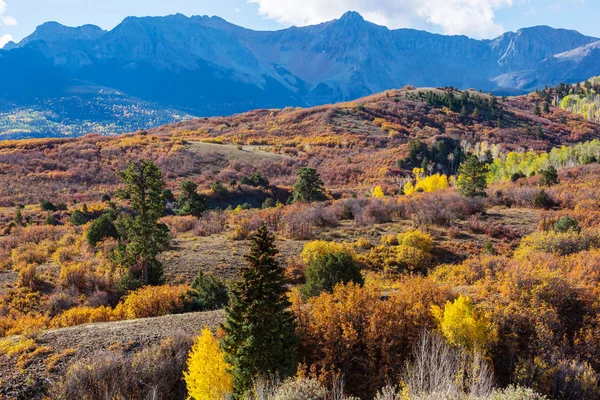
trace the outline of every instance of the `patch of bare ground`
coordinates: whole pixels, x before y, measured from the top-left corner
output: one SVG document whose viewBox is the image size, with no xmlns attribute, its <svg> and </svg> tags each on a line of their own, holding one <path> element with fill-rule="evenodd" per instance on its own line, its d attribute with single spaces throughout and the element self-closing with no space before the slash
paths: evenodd
<svg viewBox="0 0 600 400">
<path fill-rule="evenodd" d="M 188 143 L 187 149 L 200 156 L 207 155 L 216 156 L 224 158 L 229 161 L 259 162 L 269 158 L 273 159 L 292 158 L 288 155 L 277 154 L 273 151 L 275 146 L 241 145 L 221 144 L 193 141 Z"/>
<path fill-rule="evenodd" d="M 144 319 L 83 325 L 74 327 L 45 331 L 35 339 L 38 348 L 46 346 L 51 350 L 46 354 L 35 358 L 20 372 L 17 363 L 17 357 L 0 356 L 0 399 L 26 399 L 37 398 L 33 393 L 41 387 L 56 382 L 74 361 L 91 356 L 97 350 L 120 349 L 130 352 L 158 343 L 162 340 L 180 333 L 195 335 L 205 326 L 215 329 L 225 316 L 222 310 L 213 312 L 191 313 Z"/>
<path fill-rule="evenodd" d="M 166 282 L 179 283 L 190 283 L 200 270 L 227 278 L 234 277 L 239 268 L 246 263 L 244 257 L 249 251 L 248 241 L 244 240 L 236 241 L 227 239 L 225 234 L 206 237 L 180 237 L 173 240 L 170 249 L 160 256 L 164 266 Z M 276 245 L 280 253 L 279 258 L 281 262 L 300 254 L 305 241 L 289 240 L 277 240 Z"/>
</svg>

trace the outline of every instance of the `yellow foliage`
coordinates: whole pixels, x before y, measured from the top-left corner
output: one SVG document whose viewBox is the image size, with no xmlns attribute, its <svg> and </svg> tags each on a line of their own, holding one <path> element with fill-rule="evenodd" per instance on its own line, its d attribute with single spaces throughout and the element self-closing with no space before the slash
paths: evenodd
<svg viewBox="0 0 600 400">
<path fill-rule="evenodd" d="M 381 244 L 388 246 L 393 246 L 398 245 L 398 239 L 396 235 L 391 234 L 389 235 L 385 235 L 381 237 Z"/>
<path fill-rule="evenodd" d="M 212 400 L 225 399 L 233 390 L 232 378 L 229 372 L 230 368 L 224 360 L 224 355 L 220 347 L 219 342 L 213 335 L 208 327 L 205 327 L 192 348 L 189 355 L 188 362 L 188 370 L 184 372 L 184 377 L 190 398 L 197 400 Z"/>
<path fill-rule="evenodd" d="M 381 186 L 378 186 L 373 189 L 373 191 L 372 196 L 375 198 L 384 198 L 385 196 L 385 194 Z"/>
<path fill-rule="evenodd" d="M 47 328 L 50 320 L 45 316 L 37 313 L 33 313 L 31 314 L 22 314 L 11 320 L 9 318 L 5 333 L 6 336 L 21 334 L 28 336 L 34 336 L 41 331 Z M 2 333 L 3 327 L 0 327 L 0 333 Z"/>
<path fill-rule="evenodd" d="M 424 170 L 420 168 L 415 168 L 413 171 L 415 182 L 414 184 L 410 181 L 405 184 L 404 189 L 404 194 L 409 196 L 418 191 L 421 192 L 425 192 L 429 193 L 449 188 L 450 184 L 449 178 L 445 175 L 441 174 L 437 174 L 424 177 Z"/>
<path fill-rule="evenodd" d="M 343 252 L 349 254 L 356 260 L 358 256 L 351 246 L 346 243 L 340 243 L 321 240 L 317 240 L 305 244 L 301 256 L 302 259 L 306 265 L 310 264 L 316 259 L 326 254 Z"/>
<path fill-rule="evenodd" d="M 423 191 L 428 193 L 449 188 L 450 186 L 447 175 L 443 175 L 439 174 L 432 175 L 418 181 L 415 189 L 423 189 Z"/>
<path fill-rule="evenodd" d="M 81 292 L 85 291 L 87 284 L 87 279 L 89 272 L 89 267 L 81 263 L 66 263 L 62 265 L 59 277 L 60 284 L 64 287 L 74 287 Z"/>
<path fill-rule="evenodd" d="M 353 247 L 356 248 L 365 249 L 369 249 L 373 247 L 373 246 L 369 240 L 362 237 L 361 237 L 353 243 Z"/>
<path fill-rule="evenodd" d="M 12 338 L 6 339 L 0 341 L 0 354 L 8 356 L 20 355 L 26 352 L 32 351 L 36 346 L 36 342 L 32 339 L 28 339 L 24 337 L 20 337 L 16 338 Z"/>
<path fill-rule="evenodd" d="M 468 349 L 477 349 L 484 350 L 487 346 L 495 341 L 496 331 L 487 317 L 478 313 L 469 298 L 462 295 L 452 303 L 448 301 L 443 310 L 437 306 L 432 306 L 432 312 L 438 323 L 440 331 L 450 344 Z"/>
<path fill-rule="evenodd" d="M 167 315 L 183 311 L 186 304 L 190 301 L 189 296 L 190 287 L 185 285 L 173 286 L 165 285 L 163 286 L 149 286 L 141 288 L 129 294 L 115 309 L 115 318 L 122 319 L 128 319 L 149 318 Z"/>
<path fill-rule="evenodd" d="M 57 328 L 73 326 L 90 323 L 103 322 L 111 321 L 114 317 L 114 311 L 109 307 L 100 307 L 96 308 L 88 307 L 76 307 L 68 310 L 57 316 L 52 320 L 51 325 L 52 327 Z"/>
<path fill-rule="evenodd" d="M 397 238 L 399 246 L 406 246 L 415 248 L 423 251 L 427 253 L 432 253 L 434 246 L 434 242 L 432 237 L 428 234 L 422 232 L 418 230 L 414 230 L 403 233 L 398 234 Z"/>
</svg>

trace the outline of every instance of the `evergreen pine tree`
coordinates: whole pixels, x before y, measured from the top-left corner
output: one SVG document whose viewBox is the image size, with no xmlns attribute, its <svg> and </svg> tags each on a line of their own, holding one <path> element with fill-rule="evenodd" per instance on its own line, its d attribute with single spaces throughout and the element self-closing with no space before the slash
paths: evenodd
<svg viewBox="0 0 600 400">
<path fill-rule="evenodd" d="M 487 178 L 488 166 L 480 161 L 476 156 L 471 156 L 459 167 L 459 175 L 457 183 L 459 192 L 465 196 L 470 197 L 487 197 L 485 190 L 487 187 Z"/>
<path fill-rule="evenodd" d="M 294 186 L 293 199 L 294 201 L 305 202 L 323 201 L 326 197 L 324 191 L 324 185 L 317 171 L 313 168 L 300 168 L 297 173 L 297 180 Z"/>
<path fill-rule="evenodd" d="M 23 217 L 22 211 L 24 207 L 23 205 L 19 204 L 16 208 L 16 213 L 14 219 L 15 224 L 18 226 L 25 226 L 25 223 Z"/>
<path fill-rule="evenodd" d="M 543 103 L 543 112 L 547 114 L 550 113 L 550 107 L 548 102 L 547 101 Z"/>
<path fill-rule="evenodd" d="M 295 334 L 295 324 L 286 292 L 287 281 L 284 272 L 284 268 L 280 266 L 275 257 L 278 252 L 274 245 L 274 235 L 263 225 L 250 239 L 251 249 L 247 259 L 248 265 L 241 269 L 239 278 L 231 288 L 229 305 L 226 309 L 226 320 L 222 327 L 225 333 L 222 343 L 226 361 L 232 368 L 235 398 L 240 399 L 251 387 L 254 376 L 266 376 L 276 373 L 282 380 L 295 374 L 297 365 L 294 353 L 298 340 Z"/>
<path fill-rule="evenodd" d="M 129 277 L 137 280 L 138 276 L 130 276 L 141 274 L 140 278 L 143 284 L 161 284 L 163 271 L 158 255 L 167 248 L 170 239 L 168 227 L 157 221 L 163 216 L 165 209 L 163 191 L 165 186 L 160 169 L 151 161 L 141 160 L 129 164 L 126 170 L 119 173 L 119 177 L 126 184 L 125 195 L 131 199 L 131 208 L 137 213 L 134 217 L 126 221 L 125 225 L 124 240 L 119 244 L 116 254 L 116 262 L 122 266 L 129 269 Z"/>
<path fill-rule="evenodd" d="M 209 208 L 205 198 L 197 192 L 198 186 L 192 180 L 187 180 L 182 182 L 180 186 L 181 193 L 177 201 L 177 209 L 176 211 L 178 215 L 191 215 L 200 218 L 202 214 Z"/>
</svg>

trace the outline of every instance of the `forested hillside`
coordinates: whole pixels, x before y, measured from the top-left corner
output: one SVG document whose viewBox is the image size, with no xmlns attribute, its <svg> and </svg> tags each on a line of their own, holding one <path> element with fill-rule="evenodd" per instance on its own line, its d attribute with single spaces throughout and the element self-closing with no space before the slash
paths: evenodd
<svg viewBox="0 0 600 400">
<path fill-rule="evenodd" d="M 555 97 L 595 89 L 560 86 L 517 98 L 449 88 L 403 88 L 346 103 L 309 108 L 263 109 L 228 117 L 197 119 L 114 137 L 89 135 L 76 139 L 39 139 L 0 142 L 0 363 L 0 398 L 175 399 L 333 399 L 394 400 L 437 399 L 500 400 L 525 399 L 596 399 L 600 397 L 599 296 L 600 284 L 600 126 L 593 121 L 555 106 Z"/>
</svg>

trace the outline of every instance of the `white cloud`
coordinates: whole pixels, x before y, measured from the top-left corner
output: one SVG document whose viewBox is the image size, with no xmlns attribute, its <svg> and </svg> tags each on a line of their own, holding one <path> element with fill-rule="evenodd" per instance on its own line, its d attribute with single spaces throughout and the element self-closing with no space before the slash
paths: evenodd
<svg viewBox="0 0 600 400">
<path fill-rule="evenodd" d="M 11 34 L 6 34 L 2 36 L 0 36 L 0 48 L 2 48 L 8 43 L 15 40 L 13 38 Z"/>
<path fill-rule="evenodd" d="M 14 17 L 10 15 L 6 15 L 7 9 L 8 8 L 7 4 L 5 0 L 0 0 L 0 25 L 10 26 L 14 26 L 19 25 L 17 21 Z"/>
<path fill-rule="evenodd" d="M 18 24 L 17 20 L 13 17 L 9 15 L 5 16 L 0 16 L 0 20 L 4 25 L 9 26 L 17 26 Z"/>
<path fill-rule="evenodd" d="M 354 10 L 362 14 L 367 20 L 393 28 L 421 26 L 424 22 L 438 26 L 447 34 L 463 34 L 479 38 L 486 38 L 493 37 L 503 32 L 503 27 L 495 21 L 495 11 L 503 7 L 512 6 L 515 0 L 326 0 L 248 0 L 249 3 L 257 4 L 261 15 L 285 24 L 305 25 L 318 23 L 338 18 L 345 12 L 349 10 Z"/>
</svg>

